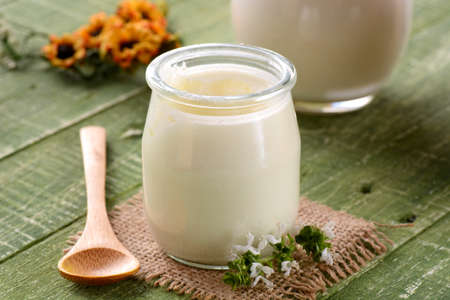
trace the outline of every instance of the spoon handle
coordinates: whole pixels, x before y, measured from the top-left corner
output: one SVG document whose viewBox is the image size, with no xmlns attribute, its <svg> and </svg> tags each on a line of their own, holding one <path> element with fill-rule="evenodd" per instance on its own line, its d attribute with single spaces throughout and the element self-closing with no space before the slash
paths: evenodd
<svg viewBox="0 0 450 300">
<path fill-rule="evenodd" d="M 103 127 L 93 126 L 89 126 L 81 129 L 80 134 L 83 158 L 86 185 L 88 210 L 87 216 L 86 227 L 95 226 L 97 230 L 110 231 L 110 226 L 106 211 L 105 200 L 106 152 L 106 132 Z"/>
</svg>

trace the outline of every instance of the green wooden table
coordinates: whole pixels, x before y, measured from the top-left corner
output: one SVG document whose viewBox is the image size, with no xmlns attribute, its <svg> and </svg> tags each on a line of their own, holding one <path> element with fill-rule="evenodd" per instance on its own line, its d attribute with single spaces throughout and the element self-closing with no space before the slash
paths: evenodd
<svg viewBox="0 0 450 300">
<path fill-rule="evenodd" d="M 374 103 L 365 110 L 347 115 L 330 117 L 299 116 L 302 139 L 302 193 L 312 199 L 379 223 L 396 224 L 411 213 L 417 216 L 414 228 L 385 230 L 396 243 L 389 253 L 371 263 L 362 271 L 329 290 L 320 299 L 450 299 L 450 218 L 448 213 L 450 206 L 450 0 L 417 0 L 409 47 L 386 87 L 382 89 Z M 55 268 L 68 235 L 82 229 L 85 219 L 85 193 L 78 132 L 80 127 L 90 124 L 105 126 L 108 131 L 107 200 L 109 208 L 140 190 L 141 183 L 140 138 L 121 139 L 121 134 L 131 128 L 142 128 L 150 96 L 141 71 L 134 78 L 122 77 L 106 82 L 77 82 L 38 62 L 21 71 L 8 71 L 0 68 L 0 299 L 176 299 L 180 297 L 161 288 L 152 288 L 135 280 L 128 280 L 108 287 L 82 287 L 61 278 Z M 60 33 L 71 31 L 86 21 L 89 15 L 101 10 L 112 13 L 118 1 L 24 0 L 0 0 L 0 18 L 7 21 L 19 36 L 30 28 L 45 33 Z M 233 41 L 227 0 L 173 0 L 169 2 L 170 10 L 169 23 L 182 37 L 185 44 Z"/>
</svg>

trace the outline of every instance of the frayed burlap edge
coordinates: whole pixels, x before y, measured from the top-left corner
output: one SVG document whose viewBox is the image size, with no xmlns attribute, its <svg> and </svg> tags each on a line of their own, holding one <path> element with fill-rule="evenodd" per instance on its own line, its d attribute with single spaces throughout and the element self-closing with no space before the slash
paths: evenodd
<svg viewBox="0 0 450 300">
<path fill-rule="evenodd" d="M 299 223 L 322 227 L 330 221 L 335 223 L 334 231 L 335 236 L 331 242 L 334 263 L 331 267 L 323 263 L 316 263 L 300 249 L 296 254 L 296 258 L 300 265 L 300 269 L 294 271 L 287 279 L 281 274 L 275 274 L 270 277 L 275 287 L 270 290 L 261 285 L 251 289 L 241 289 L 234 291 L 222 282 L 223 271 L 204 270 L 190 267 L 180 264 L 167 257 L 159 246 L 153 239 L 146 222 L 143 210 L 142 193 L 138 193 L 123 204 L 114 207 L 109 214 L 111 223 L 119 239 L 140 261 L 141 268 L 136 277 L 155 286 L 161 286 L 181 294 L 190 294 L 193 299 L 278 299 L 289 298 L 313 300 L 319 292 L 325 292 L 327 287 L 330 287 L 358 271 L 366 264 L 377 256 L 386 252 L 388 244 L 394 244 L 385 235 L 376 228 L 375 224 L 341 211 L 336 211 L 327 206 L 315 203 L 305 198 L 301 198 L 298 216 Z M 67 243 L 71 246 L 75 244 L 81 233 L 80 232 L 68 238 Z"/>
</svg>

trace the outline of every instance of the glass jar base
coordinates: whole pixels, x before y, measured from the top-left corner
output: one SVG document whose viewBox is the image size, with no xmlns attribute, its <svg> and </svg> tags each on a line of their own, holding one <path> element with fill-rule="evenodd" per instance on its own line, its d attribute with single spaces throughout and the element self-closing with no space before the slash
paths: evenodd
<svg viewBox="0 0 450 300">
<path fill-rule="evenodd" d="M 193 262 L 182 259 L 169 254 L 167 254 L 169 257 L 178 262 L 188 266 L 204 269 L 215 270 L 228 270 L 229 268 L 228 266 L 224 265 L 210 265 L 198 263 Z"/>
<path fill-rule="evenodd" d="M 295 108 L 297 112 L 301 112 L 311 114 L 338 114 L 350 112 L 362 109 L 366 106 L 371 103 L 374 97 L 373 95 L 370 95 L 362 97 L 353 99 L 339 101 L 329 102 L 311 102 L 298 100 L 294 100 Z"/>
</svg>

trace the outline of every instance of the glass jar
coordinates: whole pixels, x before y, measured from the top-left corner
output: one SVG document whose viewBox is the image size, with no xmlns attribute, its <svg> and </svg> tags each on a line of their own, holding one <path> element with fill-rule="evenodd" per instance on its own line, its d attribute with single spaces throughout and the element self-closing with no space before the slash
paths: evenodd
<svg viewBox="0 0 450 300">
<path fill-rule="evenodd" d="M 159 56 L 147 67 L 146 78 L 152 90 L 152 95 L 142 140 L 143 178 L 145 209 L 153 236 L 168 255 L 180 262 L 198 267 L 223 269 L 230 258 L 232 245 L 245 244 L 249 231 L 258 238 L 266 234 L 276 233 L 280 225 L 292 226 L 297 215 L 299 194 L 300 137 L 294 108 L 290 92 L 296 80 L 296 70 L 288 60 L 274 52 L 261 48 L 227 44 L 203 44 L 176 49 Z"/>
<path fill-rule="evenodd" d="M 292 91 L 297 111 L 323 114 L 330 113 L 341 113 L 356 110 L 366 106 L 372 101 L 374 95 L 388 78 L 400 54 L 406 43 L 411 24 L 413 4 L 413 0 L 239 0 L 232 0 L 232 21 L 237 41 L 268 48 L 281 53 L 293 62 L 302 75 L 301 83 L 296 85 Z"/>
</svg>

